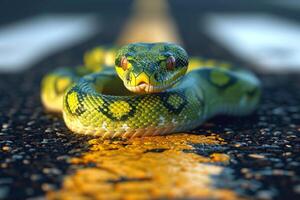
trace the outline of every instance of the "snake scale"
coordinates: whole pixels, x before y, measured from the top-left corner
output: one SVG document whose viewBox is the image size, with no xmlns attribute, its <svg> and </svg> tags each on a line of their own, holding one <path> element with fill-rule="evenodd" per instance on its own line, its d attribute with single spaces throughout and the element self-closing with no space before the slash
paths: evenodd
<svg viewBox="0 0 300 200">
<path fill-rule="evenodd" d="M 117 50 L 113 48 L 98 48 L 85 54 L 85 66 L 60 68 L 46 75 L 42 81 L 41 96 L 43 104 L 48 110 L 62 112 L 64 120 L 68 128 L 76 133 L 107 137 L 127 137 L 159 135 L 191 130 L 213 116 L 226 114 L 239 116 L 249 114 L 256 109 L 261 96 L 260 82 L 256 76 L 247 70 L 233 66 L 225 62 L 207 61 L 196 58 L 189 59 L 185 50 L 178 45 L 171 43 L 134 43 L 123 46 Z M 116 67 L 105 67 L 112 64 Z"/>
</svg>

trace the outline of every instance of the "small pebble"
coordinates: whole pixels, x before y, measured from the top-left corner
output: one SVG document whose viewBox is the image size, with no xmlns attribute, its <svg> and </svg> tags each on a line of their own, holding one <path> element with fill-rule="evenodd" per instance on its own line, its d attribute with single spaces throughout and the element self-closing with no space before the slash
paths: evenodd
<svg viewBox="0 0 300 200">
<path fill-rule="evenodd" d="M 4 151 L 10 151 L 12 149 L 8 146 L 3 146 L 2 149 Z"/>
<path fill-rule="evenodd" d="M 34 122 L 36 121 L 31 121 L 26 124 L 29 126 L 30 126 L 36 123 Z"/>
<path fill-rule="evenodd" d="M 282 134 L 282 132 L 280 131 L 277 131 L 273 132 L 273 134 L 274 136 L 278 136 Z"/>
<path fill-rule="evenodd" d="M 5 129 L 7 129 L 9 126 L 9 124 L 5 123 L 6 124 L 2 124 L 2 128 Z"/>
<path fill-rule="evenodd" d="M 42 177 L 41 175 L 36 174 L 32 174 L 30 177 L 31 180 L 34 181 L 40 180 Z"/>
<path fill-rule="evenodd" d="M 23 163 L 26 165 L 30 164 L 30 161 L 25 159 L 24 161 L 23 159 Z"/>
<path fill-rule="evenodd" d="M 47 192 L 53 190 L 54 190 L 55 186 L 54 188 L 54 185 L 46 183 L 43 183 L 45 184 L 41 184 L 43 185 L 41 186 L 43 191 Z"/>
<path fill-rule="evenodd" d="M 29 131 L 33 129 L 31 127 L 27 127 L 23 129 L 26 131 Z"/>
<path fill-rule="evenodd" d="M 40 142 L 43 144 L 47 144 L 49 140 L 48 139 L 44 139 Z"/>
<path fill-rule="evenodd" d="M 14 155 L 13 154 L 12 159 L 16 160 L 20 160 L 24 157 L 23 156 L 19 155 Z"/>
<path fill-rule="evenodd" d="M 52 132 L 51 128 L 47 128 L 45 131 L 45 133 L 51 133 Z"/>
<path fill-rule="evenodd" d="M 264 155 L 258 154 L 249 154 L 248 156 L 252 158 L 259 159 L 263 159 L 266 157 Z"/>
</svg>

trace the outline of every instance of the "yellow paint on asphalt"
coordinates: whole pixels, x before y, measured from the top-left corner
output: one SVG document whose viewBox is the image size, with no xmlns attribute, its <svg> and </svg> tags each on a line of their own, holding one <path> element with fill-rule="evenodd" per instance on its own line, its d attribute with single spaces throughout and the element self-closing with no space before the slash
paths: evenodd
<svg viewBox="0 0 300 200">
<path fill-rule="evenodd" d="M 174 134 L 174 135 L 150 137 L 139 138 L 135 138 L 128 140 L 113 140 L 93 139 L 88 142 L 90 146 L 89 151 L 78 157 L 72 159 L 71 162 L 74 166 L 84 166 L 65 178 L 61 189 L 57 191 L 52 191 L 47 194 L 48 199 L 61 199 L 65 200 L 72 199 L 140 199 L 182 198 L 225 199 L 239 199 L 237 195 L 231 190 L 223 188 L 218 188 L 214 185 L 218 180 L 216 177 L 222 173 L 224 168 L 221 164 L 226 165 L 229 161 L 229 156 L 221 153 L 213 153 L 208 156 L 202 156 L 195 153 L 195 147 L 191 144 L 214 145 L 221 145 L 225 143 L 221 138 L 213 134 L 209 136 L 186 134 Z"/>
</svg>

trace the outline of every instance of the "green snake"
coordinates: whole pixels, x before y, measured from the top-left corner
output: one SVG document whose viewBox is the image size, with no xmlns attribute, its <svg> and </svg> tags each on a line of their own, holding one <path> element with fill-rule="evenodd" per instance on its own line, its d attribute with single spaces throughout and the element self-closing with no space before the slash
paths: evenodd
<svg viewBox="0 0 300 200">
<path fill-rule="evenodd" d="M 49 110 L 62 112 L 67 127 L 75 133 L 106 137 L 127 137 L 161 135 L 165 134 L 191 130 L 199 126 L 206 120 L 214 116 L 223 114 L 240 116 L 249 114 L 256 109 L 261 96 L 260 82 L 256 76 L 247 70 L 231 66 L 226 63 L 200 60 L 192 57 L 190 65 L 187 53 L 181 46 L 171 43 L 133 43 L 121 47 L 117 51 L 98 48 L 98 53 L 101 65 L 112 65 L 112 63 L 105 63 L 105 52 L 110 55 L 110 62 L 114 56 L 115 67 L 100 67 L 96 65 L 81 66 L 74 68 L 60 68 L 45 76 L 42 83 L 41 95 L 44 106 Z M 86 58 L 92 57 L 91 52 Z"/>
</svg>

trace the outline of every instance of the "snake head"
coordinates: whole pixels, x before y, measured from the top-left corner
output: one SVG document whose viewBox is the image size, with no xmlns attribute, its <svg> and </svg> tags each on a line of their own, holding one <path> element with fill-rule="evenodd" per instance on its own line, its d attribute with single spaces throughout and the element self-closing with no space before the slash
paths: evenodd
<svg viewBox="0 0 300 200">
<path fill-rule="evenodd" d="M 188 62 L 188 56 L 185 50 L 181 47 L 175 44 L 169 43 L 133 43 L 122 47 L 117 53 L 115 61 L 115 65 L 117 73 L 122 80 L 126 88 L 131 91 L 137 93 L 154 93 L 163 91 L 171 87 L 183 77 L 187 70 Z"/>
</svg>

